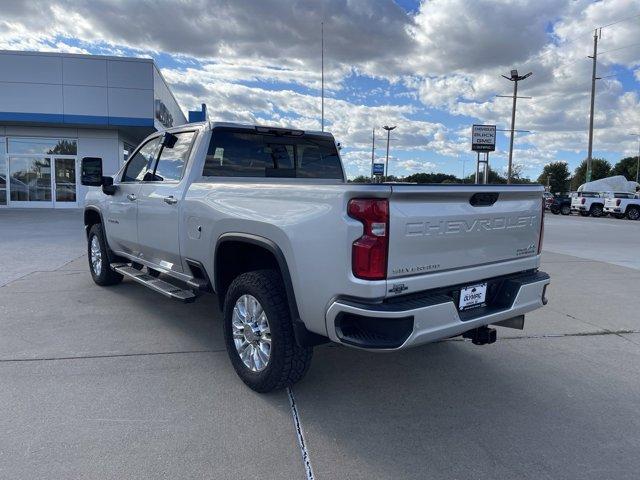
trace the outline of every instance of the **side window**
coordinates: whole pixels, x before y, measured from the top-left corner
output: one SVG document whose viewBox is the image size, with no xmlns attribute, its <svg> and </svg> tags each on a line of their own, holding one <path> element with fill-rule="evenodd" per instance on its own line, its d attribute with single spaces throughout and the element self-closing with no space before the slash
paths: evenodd
<svg viewBox="0 0 640 480">
<path fill-rule="evenodd" d="M 159 142 L 159 138 L 154 138 L 148 142 L 143 146 L 138 151 L 129 161 L 124 171 L 122 178 L 122 182 L 130 182 L 141 181 L 146 173 L 148 165 L 155 159 L 155 154 Z"/>
<path fill-rule="evenodd" d="M 153 181 L 179 181 L 182 177 L 193 140 L 195 136 L 195 132 L 182 132 L 174 134 L 177 138 L 176 143 L 170 148 L 166 146 L 162 147 L 159 158 L 155 167 L 152 178 Z"/>
</svg>

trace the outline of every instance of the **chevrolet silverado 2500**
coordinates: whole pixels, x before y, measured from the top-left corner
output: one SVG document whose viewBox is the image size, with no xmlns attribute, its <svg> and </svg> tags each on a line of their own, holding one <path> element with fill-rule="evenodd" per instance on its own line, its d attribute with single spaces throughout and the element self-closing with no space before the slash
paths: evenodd
<svg viewBox="0 0 640 480">
<path fill-rule="evenodd" d="M 545 292 L 550 277 L 539 270 L 543 225 L 543 187 L 536 185 L 432 185 L 347 183 L 336 143 L 329 133 L 218 123 L 200 123 L 154 133 L 142 142 L 115 176 L 103 176 L 101 158 L 82 159 L 82 184 L 97 187 L 88 192 L 84 214 L 91 276 L 97 285 L 114 285 L 125 277 L 169 297 L 188 303 L 207 291 L 217 295 L 223 314 L 223 335 L 232 365 L 245 383 L 260 393 L 287 386 L 299 380 L 309 367 L 313 346 L 328 341 L 362 349 L 391 351 L 461 335 L 478 344 L 495 342 L 494 324 L 522 328 L 525 314 L 546 304 Z"/>
</svg>

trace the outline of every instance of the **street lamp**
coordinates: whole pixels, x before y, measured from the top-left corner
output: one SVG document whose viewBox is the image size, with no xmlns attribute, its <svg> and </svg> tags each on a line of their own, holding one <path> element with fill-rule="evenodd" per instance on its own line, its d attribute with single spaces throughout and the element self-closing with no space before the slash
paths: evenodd
<svg viewBox="0 0 640 480">
<path fill-rule="evenodd" d="M 513 102 L 510 135 L 510 144 L 508 162 L 508 168 L 507 183 L 511 183 L 512 169 L 512 161 L 515 125 L 515 121 L 516 105 L 517 96 L 518 82 L 527 78 L 532 75 L 532 71 L 522 76 L 518 75 L 518 71 L 514 68 L 510 73 L 510 77 L 503 75 L 501 76 L 514 83 Z"/>
<path fill-rule="evenodd" d="M 388 175 L 389 150 L 390 135 L 390 131 L 396 128 L 396 126 L 386 126 L 386 125 L 382 127 L 387 131 L 387 139 L 386 154 L 385 175 L 385 180 L 387 179 Z"/>
<path fill-rule="evenodd" d="M 636 133 L 632 133 L 631 136 L 637 136 L 639 140 L 639 144 L 637 161 L 636 178 L 635 180 L 637 184 L 639 182 L 640 166 L 640 134 Z"/>
</svg>

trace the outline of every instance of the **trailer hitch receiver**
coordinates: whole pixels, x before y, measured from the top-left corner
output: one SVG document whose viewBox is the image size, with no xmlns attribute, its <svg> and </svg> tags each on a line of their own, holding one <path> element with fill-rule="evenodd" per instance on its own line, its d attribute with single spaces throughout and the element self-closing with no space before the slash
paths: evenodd
<svg viewBox="0 0 640 480">
<path fill-rule="evenodd" d="M 466 332 L 462 334 L 463 338 L 471 339 L 472 343 L 475 345 L 482 345 L 495 343 L 497 337 L 495 329 L 484 326 Z"/>
</svg>

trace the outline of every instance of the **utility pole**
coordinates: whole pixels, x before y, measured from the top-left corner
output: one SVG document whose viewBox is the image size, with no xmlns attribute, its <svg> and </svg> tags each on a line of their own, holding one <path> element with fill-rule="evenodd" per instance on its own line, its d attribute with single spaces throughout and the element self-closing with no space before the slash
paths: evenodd
<svg viewBox="0 0 640 480">
<path fill-rule="evenodd" d="M 634 133 L 630 134 L 630 135 L 638 137 L 639 141 L 638 150 L 637 164 L 635 180 L 637 184 L 639 182 L 640 166 L 640 133 Z"/>
<path fill-rule="evenodd" d="M 507 183 L 511 184 L 512 170 L 513 146 L 514 140 L 515 126 L 516 104 L 517 100 L 518 82 L 527 78 L 532 75 L 532 71 L 519 77 L 517 69 L 513 69 L 510 73 L 510 77 L 503 75 L 501 76 L 514 83 L 514 88 L 512 110 L 510 134 L 510 142 L 508 162 L 508 168 Z"/>
<path fill-rule="evenodd" d="M 586 177 L 585 182 L 590 182 L 592 173 L 592 156 L 593 134 L 594 115 L 595 93 L 596 83 L 597 55 L 598 39 L 601 34 L 601 30 L 595 29 L 594 32 L 594 39 L 593 56 L 590 56 L 593 62 L 592 69 L 591 96 L 590 103 L 590 116 L 589 123 L 588 146 Z"/>
<path fill-rule="evenodd" d="M 372 143 L 371 164 L 371 177 L 373 183 L 374 175 L 373 171 L 374 167 L 375 147 L 375 127 L 373 127 L 372 130 Z"/>
<path fill-rule="evenodd" d="M 385 180 L 387 179 L 388 175 L 389 152 L 390 135 L 390 131 L 396 128 L 396 126 L 386 126 L 386 125 L 382 127 L 387 131 L 387 138 L 386 153 L 385 174 Z"/>
<path fill-rule="evenodd" d="M 321 22 L 321 129 L 324 133 L 324 27 L 323 29 L 324 22 Z"/>
</svg>

